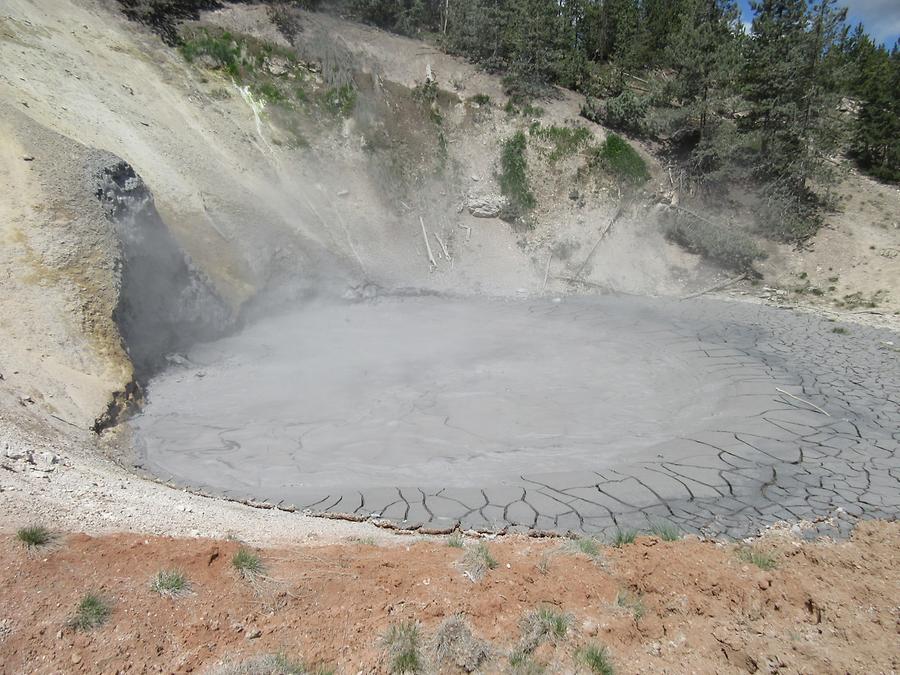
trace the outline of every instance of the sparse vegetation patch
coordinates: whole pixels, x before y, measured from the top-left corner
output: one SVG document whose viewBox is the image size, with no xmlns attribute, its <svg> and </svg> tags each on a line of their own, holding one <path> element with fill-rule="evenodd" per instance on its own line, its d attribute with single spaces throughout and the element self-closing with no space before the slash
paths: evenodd
<svg viewBox="0 0 900 675">
<path fill-rule="evenodd" d="M 417 673 L 423 670 L 423 661 L 421 653 L 421 636 L 418 622 L 411 620 L 404 622 L 396 623 L 392 625 L 382 639 L 382 643 L 386 649 L 390 664 L 390 673 Z"/>
<path fill-rule="evenodd" d="M 527 176 L 527 163 L 526 158 L 527 138 L 523 132 L 519 131 L 503 143 L 501 158 L 501 171 L 499 178 L 501 190 L 508 199 L 515 212 L 516 216 L 533 209 L 536 205 L 536 199 L 530 188 Z"/>
<path fill-rule="evenodd" d="M 301 661 L 292 659 L 283 654 L 267 654 L 255 656 L 235 663 L 224 663 L 212 671 L 213 675 L 334 675 L 335 670 L 324 666 L 309 666 Z"/>
<path fill-rule="evenodd" d="M 543 126 L 537 121 L 530 126 L 529 133 L 533 137 L 551 146 L 547 153 L 548 160 L 554 162 L 573 155 L 588 145 L 592 138 L 592 134 L 585 127 L 561 127 L 553 125 Z"/>
<path fill-rule="evenodd" d="M 88 631 L 98 627 L 105 623 L 111 614 L 112 610 L 112 606 L 110 602 L 98 593 L 89 593 L 82 598 L 77 607 L 74 616 L 69 620 L 69 625 L 76 630 L 81 631 Z"/>
<path fill-rule="evenodd" d="M 616 606 L 628 610 L 633 616 L 635 621 L 639 621 L 645 614 L 645 609 L 641 596 L 624 588 L 617 594 L 615 602 Z"/>
<path fill-rule="evenodd" d="M 154 577 L 151 582 L 151 589 L 156 593 L 165 597 L 175 598 L 188 593 L 190 589 L 189 583 L 184 573 L 179 570 L 160 570 Z"/>
<path fill-rule="evenodd" d="M 743 561 L 754 565 L 763 570 L 767 571 L 773 569 L 777 565 L 774 557 L 766 552 L 760 551 L 751 547 L 742 547 L 737 550 L 738 557 Z"/>
<path fill-rule="evenodd" d="M 577 660 L 584 664 L 591 672 L 597 675 L 614 675 L 614 670 L 608 652 L 605 647 L 598 646 L 592 644 L 583 648 L 576 653 Z"/>
</svg>

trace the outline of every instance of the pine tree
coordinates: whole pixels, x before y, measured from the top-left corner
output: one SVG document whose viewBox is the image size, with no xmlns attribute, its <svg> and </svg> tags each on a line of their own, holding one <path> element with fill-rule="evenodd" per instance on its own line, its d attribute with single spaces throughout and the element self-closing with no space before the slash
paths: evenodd
<svg viewBox="0 0 900 675">
<path fill-rule="evenodd" d="M 876 46 L 866 34 L 858 37 L 856 48 L 857 76 L 855 80 L 855 93 L 862 99 L 853 134 L 852 149 L 862 167 L 877 177 L 894 181 L 900 180 L 900 42 L 890 55 L 884 46 Z"/>
<path fill-rule="evenodd" d="M 806 237 L 817 225 L 815 216 L 816 198 L 810 181 L 827 181 L 831 176 L 829 160 L 836 148 L 840 137 L 836 124 L 836 95 L 833 62 L 827 58 L 838 40 L 846 11 L 836 9 L 834 0 L 821 0 L 811 7 L 803 0 L 765 0 L 752 3 L 755 14 L 744 74 L 744 94 L 751 108 L 743 130 L 758 135 L 759 149 L 753 158 L 753 173 L 764 182 L 771 209 L 768 224 L 776 234 L 786 238 Z"/>
</svg>

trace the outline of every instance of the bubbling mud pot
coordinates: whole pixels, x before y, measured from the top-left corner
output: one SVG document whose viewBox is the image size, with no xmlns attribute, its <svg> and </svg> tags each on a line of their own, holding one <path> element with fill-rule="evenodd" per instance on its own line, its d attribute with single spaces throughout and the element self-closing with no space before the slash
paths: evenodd
<svg viewBox="0 0 900 675">
<path fill-rule="evenodd" d="M 627 527 L 647 527 L 665 521 L 686 531 L 739 536 L 779 519 L 827 518 L 841 528 L 858 516 L 896 517 L 900 498 L 898 368 L 892 333 L 855 326 L 851 339 L 820 318 L 739 303 L 610 298 L 517 301 L 423 297 L 387 298 L 367 302 L 316 303 L 253 324 L 239 334 L 195 347 L 184 362 L 151 380 L 145 411 L 132 421 L 142 467 L 165 480 L 227 496 L 321 511 L 387 519 L 409 528 L 527 529 L 597 533 Z"/>
</svg>

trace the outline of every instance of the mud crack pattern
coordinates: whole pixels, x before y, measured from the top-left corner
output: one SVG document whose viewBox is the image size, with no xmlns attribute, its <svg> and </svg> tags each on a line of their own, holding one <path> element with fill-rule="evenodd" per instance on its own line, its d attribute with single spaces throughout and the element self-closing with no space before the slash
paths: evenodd
<svg viewBox="0 0 900 675">
<path fill-rule="evenodd" d="M 188 488 L 241 500 L 328 515 L 375 519 L 395 527 L 432 532 L 461 528 L 488 531 L 510 530 L 610 534 L 619 529 L 647 529 L 663 522 L 706 536 L 746 536 L 775 521 L 820 520 L 817 532 L 844 533 L 858 517 L 895 519 L 900 509 L 900 356 L 896 334 L 862 325 L 835 332 L 835 324 L 816 316 L 757 305 L 700 300 L 681 302 L 627 298 L 608 298 L 594 301 L 536 302 L 525 305 L 529 319 L 557 331 L 576 323 L 586 336 L 605 330 L 627 341 L 636 340 L 642 350 L 663 352 L 702 369 L 703 381 L 685 380 L 676 406 L 657 410 L 652 426 L 665 432 L 639 442 L 615 432 L 616 409 L 600 420 L 614 438 L 595 456 L 583 450 L 597 441 L 595 426 L 579 430 L 580 451 L 569 457 L 565 438 L 537 445 L 533 472 L 527 455 L 509 461 L 526 465 L 512 476 L 485 471 L 483 480 L 447 475 L 447 486 L 429 487 L 435 476 L 424 476 L 419 486 L 406 473 L 396 486 L 384 477 L 365 485 L 367 467 L 348 474 L 349 487 L 321 486 L 290 478 L 275 485 L 264 477 L 283 468 L 301 472 L 306 459 L 293 453 L 285 463 L 258 470 L 259 489 L 237 478 L 230 481 L 214 469 L 202 474 L 185 469 L 182 435 L 162 446 L 155 440 L 153 419 L 171 424 L 177 417 L 188 427 L 198 422 L 193 416 L 149 407 L 146 419 L 135 424 L 146 445 L 142 464 L 157 476 Z M 220 462 L 223 453 L 234 451 L 235 475 L 258 472 L 240 464 L 242 441 L 230 439 L 218 426 L 220 447 L 208 446 L 199 451 L 210 462 Z M 666 426 L 666 417 L 686 406 L 697 406 L 698 422 Z M 223 366 L 223 356 L 205 351 L 202 375 Z M 636 421 L 641 417 L 640 396 L 651 398 L 648 390 L 627 405 Z M 439 395 L 428 401 L 429 414 L 442 405 Z M 180 384 L 190 379 L 192 365 L 178 375 Z M 716 398 L 714 408 L 703 408 L 705 398 Z M 260 346 L 258 357 L 264 361 L 268 352 Z M 182 386 L 158 381 L 153 387 Z M 308 428 L 297 432 L 301 445 Z M 507 303 L 489 307 L 506 311 Z M 719 384 L 704 389 L 705 380 Z"/>
</svg>

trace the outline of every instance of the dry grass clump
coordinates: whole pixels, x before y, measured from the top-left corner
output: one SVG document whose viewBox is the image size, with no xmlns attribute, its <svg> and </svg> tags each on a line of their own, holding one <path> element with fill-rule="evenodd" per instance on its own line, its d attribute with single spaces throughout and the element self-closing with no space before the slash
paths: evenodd
<svg viewBox="0 0 900 675">
<path fill-rule="evenodd" d="M 591 672 L 597 675 L 614 675 L 614 670 L 609 655 L 605 647 L 598 646 L 593 644 L 580 649 L 576 654 L 576 660 L 581 662 Z"/>
<path fill-rule="evenodd" d="M 473 581 L 480 581 L 486 574 L 489 570 L 493 570 L 498 566 L 498 562 L 492 555 L 487 545 L 483 542 L 479 542 L 473 546 L 469 547 L 463 559 L 463 565 L 466 572 Z"/>
<path fill-rule="evenodd" d="M 412 620 L 393 624 L 382 638 L 382 643 L 386 650 L 390 663 L 390 673 L 417 673 L 422 671 L 424 666 L 421 650 L 421 636 L 418 622 Z"/>
<path fill-rule="evenodd" d="M 458 668 L 466 672 L 474 672 L 491 656 L 488 644 L 474 636 L 468 624 L 461 615 L 457 614 L 445 619 L 437 629 L 432 638 L 432 653 L 436 664 Z"/>
<path fill-rule="evenodd" d="M 546 641 L 558 643 L 564 640 L 574 619 L 571 614 L 558 611 L 551 607 L 543 607 L 530 611 L 523 617 L 521 623 L 522 636 L 520 646 L 520 651 L 530 654 L 539 646 Z"/>
<path fill-rule="evenodd" d="M 322 666 L 310 667 L 300 661 L 295 661 L 282 654 L 268 654 L 256 656 L 236 663 L 224 663 L 212 671 L 210 675 L 334 675 L 335 670 Z"/>
</svg>

